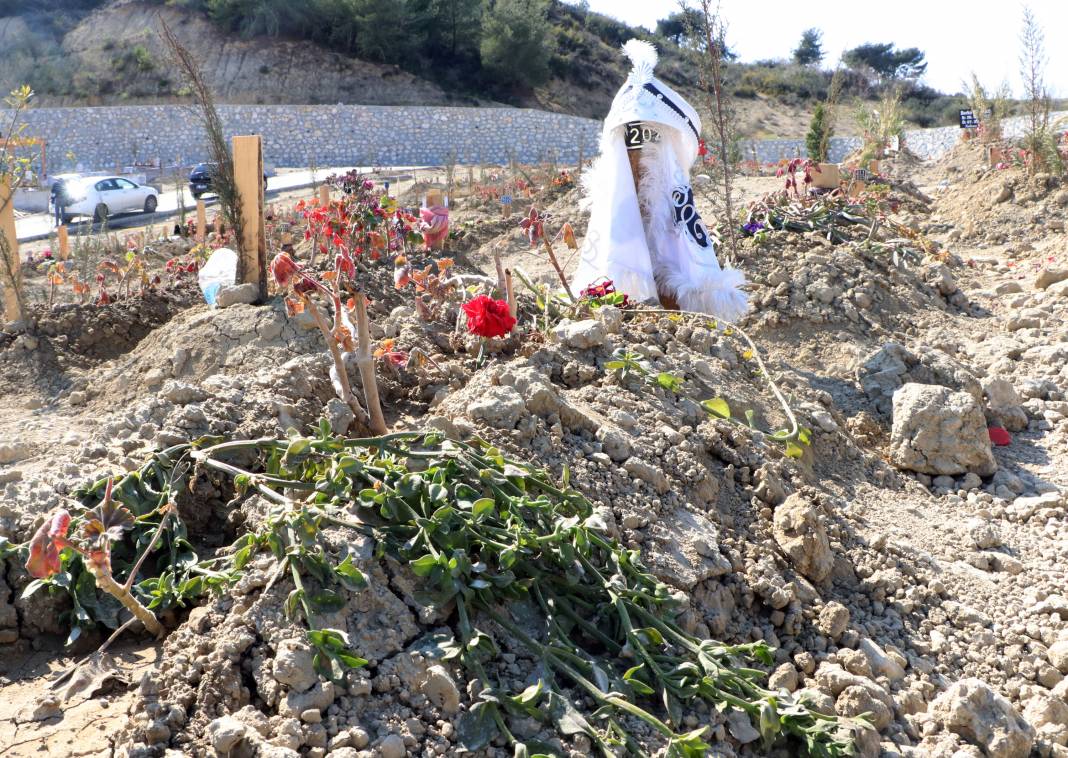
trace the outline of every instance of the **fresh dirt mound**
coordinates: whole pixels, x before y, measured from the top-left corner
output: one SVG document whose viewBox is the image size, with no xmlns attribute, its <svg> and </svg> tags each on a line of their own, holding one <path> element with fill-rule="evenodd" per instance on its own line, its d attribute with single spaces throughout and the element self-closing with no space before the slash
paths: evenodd
<svg viewBox="0 0 1068 758">
<path fill-rule="evenodd" d="M 812 236 L 775 231 L 763 246 L 747 242 L 740 264 L 754 283 L 755 312 L 745 323 L 812 442 L 793 451 L 768 434 L 788 424 L 745 341 L 702 320 L 601 309 L 596 318 L 495 345 L 479 367 L 476 341 L 457 330 L 455 303 L 432 324 L 417 320 L 386 265 L 361 270 L 374 301 L 374 335 L 426 350 L 437 364 L 411 369 L 378 368 L 391 429 L 438 429 L 459 440 L 484 439 L 511 457 L 535 462 L 588 497 L 605 528 L 686 600 L 676 621 L 688 632 L 732 643 L 764 640 L 776 646 L 771 687 L 808 692 L 819 709 L 845 716 L 868 712 L 880 734 L 860 735 L 862 755 L 949 755 L 1000 745 L 1004 755 L 1024 757 L 1032 747 L 1054 756 L 1065 741 L 1064 617 L 1068 416 L 1063 348 L 1068 299 L 1052 275 L 1022 279 L 1015 267 L 979 261 L 975 249 L 957 246 L 903 266 L 852 241 L 829 247 Z M 263 550 L 254 551 L 238 584 L 190 612 L 169 613 L 160 663 L 136 690 L 132 724 L 115 741 L 129 755 L 192 754 L 354 756 L 457 753 L 485 683 L 445 657 L 440 636 L 456 637 L 460 622 L 452 608 L 426 606 L 408 569 L 341 527 L 321 532 L 331 559 L 351 548 L 369 586 L 338 591 L 342 602 L 328 618 L 370 663 L 335 682 L 309 675 L 311 653 L 302 623 L 285 617 L 294 582 Z M 32 429 L 8 427 L 19 449 L 2 449 L 21 477 L 5 481 L 0 536 L 26 539 L 43 515 L 89 478 L 139 466 L 152 451 L 201 435 L 281 437 L 288 426 L 306 430 L 325 415 L 338 430 L 348 421 L 334 399 L 319 333 L 275 304 L 181 313 L 128 353 L 93 371 L 84 407 L 62 403 Z M 940 383 L 971 396 L 992 423 L 1012 426 L 1012 444 L 993 451 L 1000 468 L 993 476 L 911 474 L 887 463 L 894 424 L 893 386 Z M 264 524 L 268 507 L 259 495 L 235 501 L 232 479 L 202 474 L 178 504 L 200 556 L 226 556 L 229 541 Z M 64 594 L 17 600 L 29 578 L 10 558 L 0 575 L 0 634 L 20 648 L 57 642 L 68 632 Z M 693 707 L 680 717 L 725 755 L 796 755 L 793 746 L 767 749 L 740 714 Z M 480 616 L 502 654 L 486 662 L 487 675 L 514 695 L 545 673 L 511 632 Z M 590 753 L 594 746 L 582 735 L 564 735 L 532 715 L 506 720 L 513 733 L 559 754 Z M 627 721 L 646 750 L 664 746 L 655 734 Z M 710 398 L 722 398 L 737 424 L 701 407 Z M 512 753 L 500 740 L 480 750 L 487 756 Z M 20 735 L 40 735 L 47 725 L 19 723 Z M 488 271 L 492 249 L 485 244 L 474 257 Z M 68 425 L 58 444 L 46 424 Z"/>
<path fill-rule="evenodd" d="M 186 286 L 175 289 L 147 292 L 143 295 L 103 308 L 93 304 L 64 304 L 51 308 L 34 305 L 29 306 L 28 321 L 34 325 L 30 331 L 0 332 L 0 351 L 5 351 L 5 360 L 0 361 L 0 387 L 35 387 L 44 399 L 70 389 L 80 371 L 126 353 L 152 332 L 200 298 L 200 292 Z"/>
<path fill-rule="evenodd" d="M 950 240 L 976 245 L 1010 245 L 1021 251 L 1033 246 L 1045 246 L 1055 240 L 1062 242 L 1065 226 L 1063 215 L 1068 203 L 1068 190 L 1063 189 L 1061 179 L 1048 173 L 1029 174 L 1023 167 L 1014 165 L 1004 168 L 991 167 L 987 159 L 985 145 L 974 143 L 960 143 L 937 166 L 931 179 L 941 183 L 934 208 L 933 222 L 951 225 Z"/>
</svg>

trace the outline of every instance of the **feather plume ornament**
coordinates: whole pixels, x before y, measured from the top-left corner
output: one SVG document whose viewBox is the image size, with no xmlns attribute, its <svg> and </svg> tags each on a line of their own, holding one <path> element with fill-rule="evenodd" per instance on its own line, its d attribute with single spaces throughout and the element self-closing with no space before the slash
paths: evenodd
<svg viewBox="0 0 1068 758">
<path fill-rule="evenodd" d="M 623 53 L 631 62 L 633 67 L 629 78 L 630 83 L 643 86 L 653 80 L 655 67 L 658 63 L 659 57 L 657 50 L 654 45 L 646 41 L 638 39 L 631 39 L 622 46 Z"/>
</svg>

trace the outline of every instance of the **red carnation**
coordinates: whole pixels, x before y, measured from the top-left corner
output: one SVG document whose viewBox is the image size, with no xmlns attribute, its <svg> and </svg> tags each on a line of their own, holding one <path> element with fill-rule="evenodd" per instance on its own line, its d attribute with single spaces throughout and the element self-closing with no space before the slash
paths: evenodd
<svg viewBox="0 0 1068 758">
<path fill-rule="evenodd" d="M 506 336 L 516 325 L 516 319 L 511 315 L 508 304 L 502 300 L 494 300 L 484 294 L 466 303 L 462 307 L 467 317 L 467 328 L 470 333 L 487 338 Z"/>
</svg>

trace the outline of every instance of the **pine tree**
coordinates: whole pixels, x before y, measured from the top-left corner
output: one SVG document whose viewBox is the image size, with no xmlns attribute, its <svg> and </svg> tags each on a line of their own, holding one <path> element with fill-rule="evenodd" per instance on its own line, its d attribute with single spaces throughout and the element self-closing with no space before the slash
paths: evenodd
<svg viewBox="0 0 1068 758">
<path fill-rule="evenodd" d="M 811 28 L 804 31 L 798 46 L 793 52 L 793 57 L 796 64 L 803 65 L 810 65 L 817 64 L 824 58 L 825 54 L 822 48 L 822 32 L 815 28 Z"/>
<path fill-rule="evenodd" d="M 531 87 L 545 82 L 550 76 L 549 62 L 552 52 L 548 18 L 549 0 L 498 0 L 486 8 L 483 19 L 481 47 L 481 58 L 483 67 L 492 78 L 501 83 Z"/>
<path fill-rule="evenodd" d="M 819 103 L 816 107 L 806 137 L 806 147 L 809 159 L 820 163 L 827 162 L 831 132 L 831 125 L 827 117 L 827 111 L 823 103 Z"/>
</svg>

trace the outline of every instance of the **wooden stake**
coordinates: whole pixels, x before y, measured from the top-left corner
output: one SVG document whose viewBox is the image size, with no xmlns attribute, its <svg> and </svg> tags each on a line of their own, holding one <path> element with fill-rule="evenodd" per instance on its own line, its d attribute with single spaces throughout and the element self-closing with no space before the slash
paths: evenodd
<svg viewBox="0 0 1068 758">
<path fill-rule="evenodd" d="M 69 257 L 69 235 L 66 225 L 60 225 L 57 229 L 57 238 L 59 249 L 59 260 L 67 260 Z"/>
<path fill-rule="evenodd" d="M 330 202 L 330 187 L 326 183 L 319 186 L 319 204 L 322 206 L 327 206 Z"/>
<path fill-rule="evenodd" d="M 372 432 L 379 435 L 386 434 L 388 430 L 382 413 L 373 358 L 371 340 L 369 333 L 369 321 L 366 298 L 361 291 L 355 295 L 357 321 L 358 343 L 356 355 L 356 362 L 361 375 L 365 401 L 370 419 L 370 427 Z"/>
<path fill-rule="evenodd" d="M 267 291 L 266 243 L 264 229 L 263 168 L 261 136 L 257 135 L 233 137 L 233 152 L 234 176 L 240 202 L 240 212 L 243 238 L 239 241 L 240 251 L 239 275 L 241 283 L 253 283 L 258 287 L 260 301 L 266 297 Z"/>
<path fill-rule="evenodd" d="M 635 146 L 628 145 L 628 155 L 634 187 L 639 197 L 642 172 L 641 166 L 642 144 L 639 137 Z M 679 310 L 679 305 L 674 295 L 660 289 L 658 284 L 658 297 L 663 308 L 667 310 Z M 625 128 L 630 129 L 632 125 L 628 124 Z"/>
<path fill-rule="evenodd" d="M 497 290 L 501 292 L 505 291 L 506 281 L 506 271 L 501 259 L 499 248 L 495 247 L 493 251 L 493 255 L 495 264 L 495 268 L 497 276 Z"/>
<path fill-rule="evenodd" d="M 517 302 L 514 290 L 512 273 L 510 269 L 505 269 L 505 286 L 510 315 L 515 319 L 517 315 Z"/>
<path fill-rule="evenodd" d="M 0 261 L 4 270 L 0 272 L 0 295 L 3 301 L 3 313 L 6 321 L 21 321 L 23 316 L 20 292 L 22 275 L 15 222 L 13 193 L 8 176 L 0 180 L 0 237 L 6 242 L 2 246 L 6 254 L 6 260 Z"/>
<path fill-rule="evenodd" d="M 196 200 L 196 241 L 203 244 L 206 240 L 207 232 L 206 209 L 205 202 L 201 199 Z"/>
</svg>

